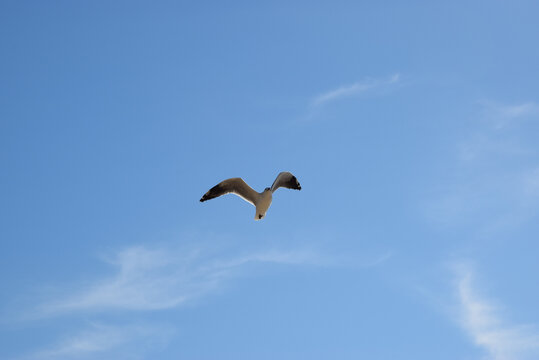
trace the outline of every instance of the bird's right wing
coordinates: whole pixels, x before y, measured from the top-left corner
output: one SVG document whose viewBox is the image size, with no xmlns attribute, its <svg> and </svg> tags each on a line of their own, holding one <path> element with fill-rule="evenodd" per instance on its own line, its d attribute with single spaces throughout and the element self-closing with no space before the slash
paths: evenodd
<svg viewBox="0 0 539 360">
<path fill-rule="evenodd" d="M 256 206 L 255 202 L 257 201 L 259 194 L 248 185 L 243 179 L 239 178 L 231 178 L 221 182 L 209 190 L 199 201 L 202 202 L 227 194 L 232 193 L 240 197 L 246 201 Z"/>
</svg>

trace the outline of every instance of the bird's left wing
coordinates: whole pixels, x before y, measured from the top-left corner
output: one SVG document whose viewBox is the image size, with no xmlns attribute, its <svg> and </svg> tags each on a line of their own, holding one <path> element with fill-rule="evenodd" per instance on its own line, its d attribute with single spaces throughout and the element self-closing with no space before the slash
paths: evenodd
<svg viewBox="0 0 539 360">
<path fill-rule="evenodd" d="M 289 172 L 281 172 L 276 178 L 274 182 L 271 187 L 271 191 L 274 192 L 280 187 L 284 187 L 290 189 L 301 190 L 301 186 L 297 179 L 294 175 Z"/>
</svg>

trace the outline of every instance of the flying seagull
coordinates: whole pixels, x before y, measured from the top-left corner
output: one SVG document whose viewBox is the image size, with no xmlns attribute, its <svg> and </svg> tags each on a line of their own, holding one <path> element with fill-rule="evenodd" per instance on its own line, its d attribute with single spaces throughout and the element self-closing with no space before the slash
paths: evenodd
<svg viewBox="0 0 539 360">
<path fill-rule="evenodd" d="M 199 201 L 202 202 L 230 193 L 235 194 L 256 207 L 256 210 L 254 219 L 259 220 L 265 217 L 266 213 L 270 206 L 272 201 L 272 193 L 276 191 L 279 187 L 283 187 L 297 190 L 301 190 L 301 186 L 295 176 L 289 172 L 281 172 L 276 178 L 271 187 L 265 188 L 263 192 L 259 193 L 253 189 L 241 178 L 231 178 L 221 182 L 209 190 Z"/>
</svg>

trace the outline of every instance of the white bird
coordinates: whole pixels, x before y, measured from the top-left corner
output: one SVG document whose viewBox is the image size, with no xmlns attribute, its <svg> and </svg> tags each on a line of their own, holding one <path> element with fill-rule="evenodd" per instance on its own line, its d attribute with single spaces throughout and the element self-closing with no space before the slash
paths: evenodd
<svg viewBox="0 0 539 360">
<path fill-rule="evenodd" d="M 283 187 L 297 190 L 301 190 L 301 186 L 295 176 L 289 172 L 281 172 L 276 178 L 271 187 L 267 187 L 263 192 L 259 193 L 253 189 L 241 178 L 231 178 L 221 182 L 209 190 L 199 201 L 202 202 L 230 193 L 235 194 L 256 207 L 256 210 L 254 219 L 259 220 L 265 217 L 266 213 L 270 206 L 272 201 L 272 193 L 276 191 L 279 187 Z"/>
</svg>

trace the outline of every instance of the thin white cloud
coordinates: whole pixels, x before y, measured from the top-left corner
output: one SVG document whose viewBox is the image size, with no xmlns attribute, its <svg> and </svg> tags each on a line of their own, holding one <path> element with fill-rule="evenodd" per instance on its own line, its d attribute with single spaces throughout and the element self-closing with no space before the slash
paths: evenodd
<svg viewBox="0 0 539 360">
<path fill-rule="evenodd" d="M 502 106 L 498 107 L 498 111 L 500 111 L 501 115 L 507 118 L 511 118 L 512 119 L 528 115 L 533 114 L 539 110 L 538 105 L 532 102 L 520 104 L 514 105 L 510 105 Z"/>
<path fill-rule="evenodd" d="M 538 168 L 532 169 L 526 172 L 522 177 L 522 184 L 523 192 L 528 199 L 539 199 L 539 166 Z"/>
<path fill-rule="evenodd" d="M 539 358 L 539 333 L 535 326 L 510 324 L 500 316 L 500 309 L 494 305 L 492 301 L 478 294 L 472 270 L 466 265 L 460 263 L 457 267 L 456 290 L 459 308 L 459 321 L 461 326 L 477 346 L 483 348 L 489 355 L 489 359 L 498 360 L 522 360 Z"/>
<path fill-rule="evenodd" d="M 539 213 L 539 177 L 538 164 L 533 162 L 538 149 L 537 144 L 530 140 L 528 133 L 535 130 L 535 125 L 530 121 L 513 121 L 521 118 L 539 116 L 539 106 L 535 103 L 527 103 L 511 106 L 502 106 L 489 102 L 482 102 L 483 122 L 477 122 L 478 128 L 473 133 L 469 133 L 456 145 L 454 161 L 448 163 L 452 170 L 440 177 L 432 191 L 435 195 L 425 203 L 425 213 L 428 218 L 443 226 L 473 226 L 482 233 L 492 234 L 530 220 Z M 507 130 L 510 123 L 512 131 L 499 131 L 503 127 Z"/>
<path fill-rule="evenodd" d="M 104 261 L 115 267 L 113 273 L 87 287 L 66 293 L 59 299 L 42 304 L 30 319 L 37 317 L 48 317 L 78 313 L 115 313 L 119 310 L 144 312 L 169 309 L 181 306 L 186 302 L 207 294 L 221 287 L 234 277 L 246 274 L 245 268 L 267 264 L 296 265 L 325 265 L 330 264 L 313 251 L 281 251 L 277 250 L 253 251 L 236 256 L 227 256 L 201 247 L 194 249 L 179 249 L 169 245 L 160 247 L 132 246 L 120 251 Z M 74 335 L 67 336 L 57 344 L 17 359 L 79 359 L 108 358 L 112 359 L 137 358 L 132 356 L 136 352 L 140 353 L 146 345 L 153 348 L 156 342 L 164 342 L 174 331 L 166 326 L 142 325 L 130 325 L 112 326 L 100 324 L 92 324 L 89 328 Z"/>
<path fill-rule="evenodd" d="M 484 114 L 486 119 L 493 124 L 496 129 L 504 128 L 517 120 L 529 117 L 535 117 L 539 116 L 539 105 L 535 102 L 527 102 L 516 104 L 502 104 L 491 101 L 481 101 L 480 103 L 483 107 Z"/>
<path fill-rule="evenodd" d="M 237 256 L 227 256 L 201 247 L 189 250 L 175 248 L 169 245 L 158 248 L 142 246 L 129 247 L 115 254 L 105 261 L 114 267 L 114 272 L 89 286 L 65 294 L 59 299 L 42 304 L 39 308 L 37 316 L 42 317 L 64 316 L 91 313 L 95 316 L 112 314 L 118 314 L 118 310 L 125 311 L 148 312 L 175 308 L 220 288 L 234 277 L 247 275 L 252 267 L 266 264 L 324 266 L 346 266 L 339 262 L 332 261 L 326 253 L 323 257 L 317 251 L 283 251 L 277 250 L 251 251 Z M 54 345 L 18 359 L 68 359 L 72 358 L 85 359 L 117 359 L 132 358 L 133 353 L 140 353 L 146 348 L 153 348 L 156 341 L 164 344 L 174 331 L 172 327 L 130 325 L 112 326 L 100 324 L 92 324 L 89 328 L 74 335 L 68 336 Z M 370 261 L 349 261 L 349 266 L 372 267 L 385 262 L 392 256 L 389 251 Z"/>
<path fill-rule="evenodd" d="M 341 98 L 348 97 L 355 95 L 377 88 L 397 83 L 400 81 L 400 74 L 397 73 L 392 75 L 388 78 L 382 79 L 369 79 L 361 82 L 357 82 L 353 84 L 340 87 L 317 96 L 312 100 L 311 105 L 314 106 L 320 106 L 330 102 Z"/>
<path fill-rule="evenodd" d="M 157 310 L 177 307 L 192 299 L 205 294 L 219 287 L 234 275 L 243 266 L 250 263 L 303 264 L 323 264 L 322 260 L 314 253 L 302 251 L 273 251 L 257 252 L 229 258 L 213 258 L 200 249 L 188 251 L 165 249 L 154 249 L 139 246 L 128 248 L 120 252 L 109 261 L 116 269 L 115 273 L 76 293 L 65 295 L 63 299 L 41 305 L 40 312 L 42 316 L 77 311 L 101 311 L 113 309 L 132 310 Z"/>
<path fill-rule="evenodd" d="M 360 264 L 361 267 L 374 267 L 384 263 L 390 259 L 393 255 L 393 253 L 389 251 L 387 252 L 382 254 L 377 257 L 372 259 L 372 260 L 364 262 L 365 263 Z"/>
<path fill-rule="evenodd" d="M 92 324 L 88 328 L 74 335 L 66 336 L 63 340 L 47 349 L 39 351 L 19 359 L 38 359 L 42 360 L 51 359 L 70 359 L 75 358 L 79 359 L 112 358 L 116 359 L 133 358 L 139 358 L 135 354 L 139 355 L 144 352 L 144 347 L 150 343 L 166 343 L 174 331 L 167 326 L 133 325 L 115 326 L 100 324 Z"/>
</svg>

